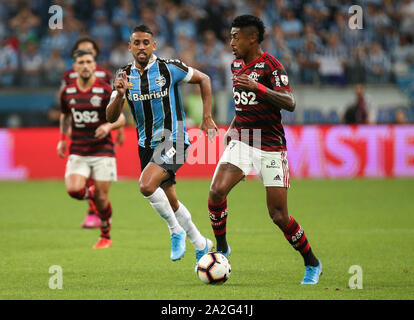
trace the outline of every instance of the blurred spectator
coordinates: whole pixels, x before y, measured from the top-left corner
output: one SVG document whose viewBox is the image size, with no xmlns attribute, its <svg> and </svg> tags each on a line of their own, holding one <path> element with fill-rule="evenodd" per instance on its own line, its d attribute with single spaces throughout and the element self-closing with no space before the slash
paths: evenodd
<svg viewBox="0 0 414 320">
<path fill-rule="evenodd" d="M 407 116 L 405 110 L 401 108 L 400 108 L 396 110 L 394 116 L 394 123 L 397 124 L 403 124 L 407 123 Z"/>
<path fill-rule="evenodd" d="M 213 92 L 221 89 L 222 83 L 220 74 L 220 70 L 218 62 L 220 58 L 220 53 L 222 49 L 222 45 L 219 43 L 213 30 L 206 30 L 203 36 L 203 41 L 202 45 L 199 49 L 197 55 L 197 62 L 198 67 L 206 73 L 211 79 Z"/>
<path fill-rule="evenodd" d="M 138 18 L 138 13 L 137 9 L 134 4 L 131 0 L 119 0 L 118 5 L 114 8 L 112 18 L 112 24 L 118 32 L 118 36 L 124 41 L 129 41 L 130 31 L 135 25 Z"/>
<path fill-rule="evenodd" d="M 292 50 L 296 50 L 299 48 L 301 41 L 300 36 L 303 29 L 303 25 L 301 21 L 297 18 L 293 10 L 287 9 L 283 14 L 284 17 L 281 23 L 281 27 L 284 33 L 286 43 L 288 47 Z"/>
<path fill-rule="evenodd" d="M 28 41 L 23 52 L 22 57 L 22 78 L 21 80 L 23 85 L 31 87 L 37 87 L 40 85 L 42 72 L 43 60 L 41 55 L 38 49 L 38 44 L 34 41 Z"/>
<path fill-rule="evenodd" d="M 339 43 L 339 39 L 337 33 L 330 33 L 327 46 L 322 49 L 318 59 L 319 65 L 319 70 L 322 82 L 325 84 L 334 84 L 345 85 L 345 65 L 346 51 L 344 47 Z"/>
<path fill-rule="evenodd" d="M 399 8 L 399 12 L 401 19 L 401 32 L 410 32 L 412 33 L 414 29 L 414 1 L 410 0 L 403 0 Z"/>
<path fill-rule="evenodd" d="M 10 86 L 14 84 L 15 76 L 17 71 L 18 65 L 18 57 L 16 52 L 9 43 L 8 38 L 4 38 L 0 40 L 0 87 L 5 86 Z"/>
<path fill-rule="evenodd" d="M 44 75 L 45 81 L 47 85 L 54 86 L 60 83 L 62 75 L 66 70 L 66 66 L 65 62 L 61 56 L 61 51 L 57 48 L 53 48 L 50 55 L 43 65 Z"/>
<path fill-rule="evenodd" d="M 374 42 L 369 49 L 369 53 L 366 58 L 366 62 L 367 80 L 368 83 L 385 83 L 389 81 L 390 76 L 389 71 L 390 73 L 391 65 L 390 60 L 385 54 L 381 47 L 381 46 L 378 42 Z"/>
<path fill-rule="evenodd" d="M 318 55 L 316 49 L 317 49 L 316 45 L 314 41 L 310 39 L 306 41 L 305 46 L 298 56 L 298 60 L 301 72 L 301 79 L 303 83 L 318 83 L 319 79 L 319 73 L 318 75 L 319 66 Z"/>
<path fill-rule="evenodd" d="M 366 57 L 365 48 L 362 46 L 355 48 L 352 52 L 350 56 L 347 61 L 346 71 L 346 75 L 348 83 L 366 83 L 366 74 L 365 65 Z"/>
<path fill-rule="evenodd" d="M 354 103 L 347 108 L 344 115 L 344 122 L 347 124 L 361 124 L 374 123 L 375 117 L 375 111 L 373 105 L 370 101 L 365 92 L 365 87 L 361 84 L 357 84 L 354 88 L 355 95 L 355 99 Z"/>
<path fill-rule="evenodd" d="M 110 55 L 109 62 L 112 70 L 117 69 L 128 64 L 130 62 L 131 62 L 132 58 L 131 54 L 128 49 L 128 43 L 125 41 L 119 41 L 115 46 Z"/>
<path fill-rule="evenodd" d="M 109 23 L 105 11 L 101 10 L 95 12 L 94 17 L 94 22 L 93 26 L 90 31 L 90 35 L 101 45 L 101 57 L 104 57 L 106 61 L 109 57 L 110 52 L 112 43 L 115 39 L 115 31 Z"/>
<path fill-rule="evenodd" d="M 23 24 L 31 31 L 35 33 L 37 32 L 38 27 L 40 27 L 41 21 L 41 19 L 31 11 L 30 5 L 30 1 L 21 1 L 20 3 L 20 7 L 18 13 L 12 18 L 11 18 L 9 23 L 11 29 L 16 29 L 20 28 Z"/>
<path fill-rule="evenodd" d="M 410 66 L 414 64 L 414 46 L 411 38 L 410 41 L 408 35 L 401 34 L 399 38 L 399 44 L 393 49 L 392 54 L 393 61 L 392 68 L 393 71 L 396 76 L 405 75 L 409 72 Z"/>
<path fill-rule="evenodd" d="M 69 55 L 69 49 L 71 45 L 67 36 L 63 31 L 63 29 L 48 29 L 48 34 L 42 38 L 40 45 L 40 50 L 43 58 L 46 60 L 50 57 L 51 54 L 54 49 L 59 49 L 60 52 L 63 52 Z"/>
</svg>

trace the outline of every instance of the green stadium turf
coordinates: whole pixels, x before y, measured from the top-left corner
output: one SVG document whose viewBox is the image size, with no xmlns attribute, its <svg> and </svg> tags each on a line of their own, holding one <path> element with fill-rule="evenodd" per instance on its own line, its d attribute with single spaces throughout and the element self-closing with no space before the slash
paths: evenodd
<svg viewBox="0 0 414 320">
<path fill-rule="evenodd" d="M 317 286 L 300 286 L 304 268 L 301 256 L 291 248 L 277 227 L 273 225 L 267 214 L 263 187 L 258 181 L 250 180 L 237 185 L 228 198 L 229 212 L 227 228 L 228 240 L 232 250 L 230 260 L 232 267 L 231 278 L 222 286 L 211 286 L 203 284 L 194 272 L 195 257 L 191 243 L 187 239 L 187 252 L 182 260 L 173 263 L 169 258 L 170 243 L 167 226 L 140 194 L 137 181 L 120 181 L 112 186 L 110 197 L 114 211 L 112 232 L 113 246 L 108 249 L 95 250 L 91 247 L 98 240 L 99 231 L 81 229 L 80 225 L 87 208 L 86 203 L 70 199 L 60 181 L 0 182 L 0 299 L 115 299 L 172 300 L 249 299 L 253 300 L 328 299 L 414 299 L 414 196 L 414 180 L 402 179 L 385 180 L 292 180 L 289 195 L 289 212 L 303 227 L 315 253 L 323 262 L 324 272 Z M 195 222 L 203 233 L 213 239 L 206 206 L 210 180 L 179 180 L 177 188 L 179 198 L 191 211 Z M 363 272 L 363 289 L 348 289 L 350 276 L 349 269 L 352 265 L 359 265 Z M 63 289 L 49 289 L 49 268 L 54 265 L 62 266 Z"/>
</svg>

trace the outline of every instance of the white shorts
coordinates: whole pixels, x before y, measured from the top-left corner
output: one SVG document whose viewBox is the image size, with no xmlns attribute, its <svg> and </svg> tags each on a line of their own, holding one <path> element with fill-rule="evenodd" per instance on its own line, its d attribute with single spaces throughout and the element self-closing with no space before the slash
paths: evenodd
<svg viewBox="0 0 414 320">
<path fill-rule="evenodd" d="M 117 174 L 116 161 L 115 157 L 106 157 L 84 156 L 70 154 L 66 166 L 65 178 L 72 174 L 78 174 L 84 176 L 89 179 L 90 175 L 94 180 L 101 181 L 117 181 Z"/>
<path fill-rule="evenodd" d="M 252 147 L 238 140 L 231 140 L 224 152 L 216 168 L 216 173 L 221 163 L 230 163 L 241 169 L 245 176 L 249 175 L 253 168 L 254 168 L 264 185 L 265 186 L 273 186 L 290 188 L 289 179 L 289 173 L 287 156 L 287 152 L 285 151 L 278 152 L 264 151 L 260 149 Z"/>
</svg>

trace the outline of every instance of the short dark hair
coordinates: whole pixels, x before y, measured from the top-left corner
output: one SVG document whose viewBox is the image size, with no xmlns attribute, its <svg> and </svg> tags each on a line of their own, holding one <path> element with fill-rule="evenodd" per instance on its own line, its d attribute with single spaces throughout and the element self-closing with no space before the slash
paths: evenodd
<svg viewBox="0 0 414 320">
<path fill-rule="evenodd" d="M 153 32 L 152 31 L 147 25 L 142 24 L 140 25 L 139 25 L 135 27 L 134 28 L 131 33 L 132 34 L 136 32 L 142 32 L 147 33 L 152 35 L 150 36 L 153 36 Z"/>
<path fill-rule="evenodd" d="M 87 36 L 86 36 L 78 39 L 77 40 L 74 44 L 71 50 L 71 54 L 72 58 L 74 58 L 73 56 L 74 54 L 78 49 L 79 44 L 84 42 L 88 42 L 92 43 L 93 46 L 96 52 L 96 57 L 99 55 L 100 51 L 98 46 L 96 42 L 91 38 Z"/>
<path fill-rule="evenodd" d="M 263 21 L 257 17 L 252 15 L 240 15 L 242 16 L 237 16 L 233 21 L 231 26 L 235 28 L 255 27 L 257 29 L 258 35 L 258 42 L 260 43 L 262 42 L 264 38 L 265 28 Z"/>
<path fill-rule="evenodd" d="M 77 58 L 80 57 L 84 56 L 85 55 L 92 55 L 93 57 L 93 53 L 91 51 L 87 50 L 75 50 L 72 55 L 73 60 L 76 61 Z"/>
</svg>

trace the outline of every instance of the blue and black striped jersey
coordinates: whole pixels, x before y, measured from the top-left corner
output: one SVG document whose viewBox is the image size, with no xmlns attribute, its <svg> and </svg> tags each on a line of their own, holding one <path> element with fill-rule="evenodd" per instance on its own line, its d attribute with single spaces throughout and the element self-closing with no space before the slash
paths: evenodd
<svg viewBox="0 0 414 320">
<path fill-rule="evenodd" d="M 128 88 L 126 92 L 126 96 L 137 130 L 138 142 L 141 147 L 147 147 L 154 148 L 165 139 L 169 139 L 173 142 L 182 141 L 188 145 L 190 144 L 188 135 L 185 124 L 185 116 L 180 91 L 178 86 L 182 82 L 188 82 L 192 77 L 193 69 L 187 66 L 179 60 L 164 60 L 153 56 L 154 60 L 149 63 L 141 75 L 134 62 L 120 69 L 118 73 L 125 71 L 127 75 L 128 83 Z M 116 94 L 115 90 L 112 94 Z"/>
</svg>

